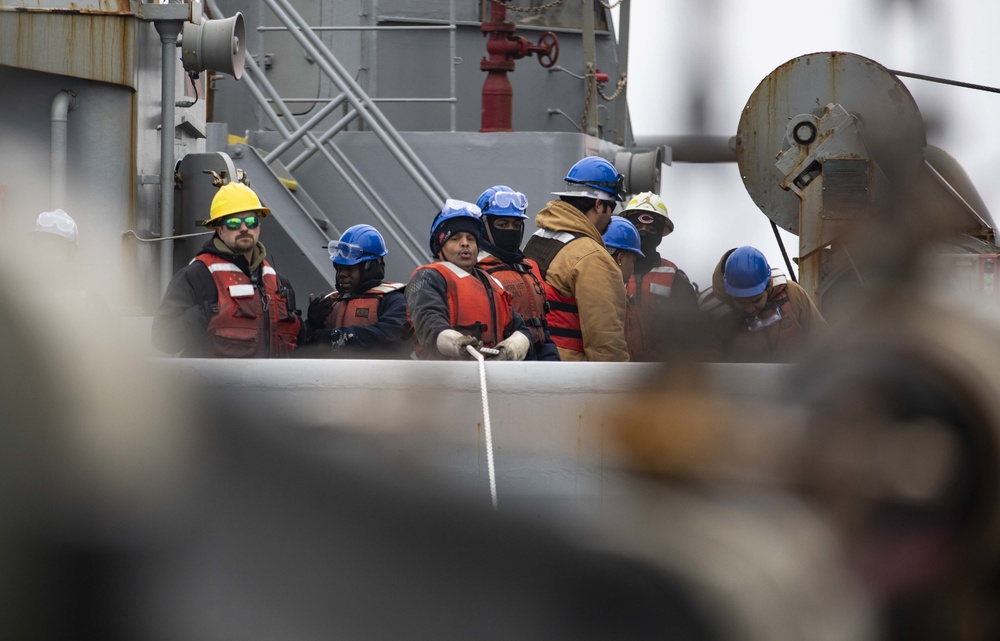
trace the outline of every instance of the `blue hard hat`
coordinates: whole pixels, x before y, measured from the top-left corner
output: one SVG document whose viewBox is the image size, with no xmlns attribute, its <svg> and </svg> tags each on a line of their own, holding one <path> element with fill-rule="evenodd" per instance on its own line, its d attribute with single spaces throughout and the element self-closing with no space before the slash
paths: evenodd
<svg viewBox="0 0 1000 641">
<path fill-rule="evenodd" d="M 525 212 L 529 202 L 524 194 L 504 185 L 497 185 L 488 189 L 481 194 L 476 204 L 481 210 L 483 215 L 506 217 L 514 217 L 524 219 L 528 218 Z"/>
<path fill-rule="evenodd" d="M 607 247 L 634 252 L 643 258 L 644 256 L 641 250 L 641 243 L 639 233 L 636 227 L 628 220 L 620 216 L 612 216 L 608 227 L 602 236 Z"/>
<path fill-rule="evenodd" d="M 333 264 L 348 266 L 355 265 L 364 261 L 385 256 L 387 251 L 383 238 L 375 228 L 366 224 L 359 224 L 348 228 L 337 242 L 332 242 L 327 246 Z"/>
<path fill-rule="evenodd" d="M 467 202 L 454 199 L 447 199 L 443 208 L 436 216 L 432 222 L 429 243 L 432 256 L 436 256 L 441 247 L 450 235 L 456 231 L 468 231 L 477 237 L 477 242 L 483 235 L 483 223 L 481 219 L 481 211 L 478 206 Z"/>
<path fill-rule="evenodd" d="M 756 248 L 749 246 L 742 246 L 732 251 L 725 262 L 724 271 L 724 283 L 726 293 L 730 296 L 738 298 L 747 298 L 757 296 L 765 290 L 770 280 L 771 274 L 771 268 L 763 254 Z"/>
<path fill-rule="evenodd" d="M 588 156 L 574 164 L 565 178 L 567 185 L 566 190 L 561 192 L 552 192 L 556 195 L 567 195 L 619 201 L 624 201 L 626 196 L 624 178 L 617 170 L 611 162 L 599 156 Z"/>
</svg>

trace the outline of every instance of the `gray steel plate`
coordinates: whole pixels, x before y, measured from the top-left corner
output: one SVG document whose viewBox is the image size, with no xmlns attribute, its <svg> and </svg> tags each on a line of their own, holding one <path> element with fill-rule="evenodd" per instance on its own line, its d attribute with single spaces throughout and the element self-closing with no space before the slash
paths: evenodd
<svg viewBox="0 0 1000 641">
<path fill-rule="evenodd" d="M 793 192 L 783 190 L 779 183 L 784 177 L 775 165 L 778 153 L 782 150 L 787 122 L 798 115 L 808 113 L 820 115 L 824 106 L 830 103 L 840 104 L 850 113 L 859 117 L 866 144 L 872 158 L 889 178 L 915 163 L 922 163 L 925 138 L 923 122 L 915 101 L 899 79 L 878 63 L 858 55 L 844 52 L 820 52 L 795 58 L 778 67 L 757 86 L 743 110 L 737 132 L 736 145 L 737 161 L 742 179 L 752 199 L 769 218 L 784 229 L 797 234 L 799 226 L 799 199 Z"/>
</svg>

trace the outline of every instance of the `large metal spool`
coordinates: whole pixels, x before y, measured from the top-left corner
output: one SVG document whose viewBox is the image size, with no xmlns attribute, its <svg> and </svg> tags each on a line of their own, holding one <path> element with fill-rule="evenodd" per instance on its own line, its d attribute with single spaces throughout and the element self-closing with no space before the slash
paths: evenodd
<svg viewBox="0 0 1000 641">
<path fill-rule="evenodd" d="M 756 205 L 776 224 L 793 233 L 799 234 L 800 214 L 800 198 L 779 186 L 785 176 L 776 166 L 777 156 L 790 145 L 786 135 L 789 123 L 798 115 L 820 116 L 827 104 L 839 104 L 849 113 L 859 118 L 869 156 L 891 178 L 907 169 L 892 160 L 901 160 L 911 168 L 913 163 L 921 163 L 926 142 L 922 118 L 913 97 L 899 79 L 883 66 L 865 57 L 845 52 L 820 52 L 797 57 L 781 65 L 760 82 L 744 107 L 737 131 L 736 146 L 737 161 L 743 182 Z"/>
</svg>

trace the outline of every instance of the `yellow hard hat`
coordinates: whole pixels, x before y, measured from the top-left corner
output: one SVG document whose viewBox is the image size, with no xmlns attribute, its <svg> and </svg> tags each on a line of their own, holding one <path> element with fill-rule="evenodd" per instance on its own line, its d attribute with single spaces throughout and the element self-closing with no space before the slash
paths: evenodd
<svg viewBox="0 0 1000 641">
<path fill-rule="evenodd" d="M 634 212 L 647 212 L 662 217 L 664 224 L 663 237 L 675 230 L 673 221 L 669 219 L 667 208 L 660 197 L 656 194 L 650 191 L 646 191 L 638 194 L 631 198 L 620 213 L 620 215 L 628 218 Z"/>
<path fill-rule="evenodd" d="M 213 221 L 219 221 L 232 215 L 246 212 L 257 211 L 262 218 L 270 213 L 270 209 L 263 206 L 255 192 L 243 183 L 231 182 L 221 186 L 214 197 L 211 205 L 210 218 L 204 221 L 204 226 L 212 226 Z"/>
</svg>

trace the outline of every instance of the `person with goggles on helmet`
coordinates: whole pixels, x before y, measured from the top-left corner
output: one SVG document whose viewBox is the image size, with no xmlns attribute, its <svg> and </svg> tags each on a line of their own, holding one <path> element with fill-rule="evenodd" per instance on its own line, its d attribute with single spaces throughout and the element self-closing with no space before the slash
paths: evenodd
<svg viewBox="0 0 1000 641">
<path fill-rule="evenodd" d="M 256 193 L 245 184 L 230 182 L 221 186 L 213 198 L 209 218 L 202 223 L 215 232 L 191 262 L 175 274 L 153 319 L 152 338 L 154 346 L 162 351 L 188 357 L 274 358 L 291 356 L 306 334 L 295 305 L 294 291 L 289 281 L 277 273 L 265 259 L 265 247 L 259 241 L 261 220 L 271 212 L 261 204 Z"/>
<path fill-rule="evenodd" d="M 481 240 L 477 266 L 498 279 L 513 299 L 513 309 L 519 313 L 532 336 L 536 360 L 560 360 L 558 349 L 549 334 L 546 319 L 547 308 L 542 277 L 537 265 L 533 260 L 526 258 L 520 249 L 524 231 L 524 221 L 528 218 L 525 212 L 528 204 L 525 195 L 501 184 L 488 189 L 481 194 L 476 205 L 481 209 L 485 235 Z"/>
<path fill-rule="evenodd" d="M 483 225 L 479 206 L 449 198 L 432 222 L 429 246 L 434 262 L 417 268 L 412 275 L 406 289 L 407 313 L 415 333 L 417 356 L 423 359 L 472 359 L 467 347 L 493 349 L 486 357 L 498 360 L 523 360 L 531 355 L 531 337 L 520 316 L 512 308 L 512 299 L 499 280 L 477 267 Z"/>
<path fill-rule="evenodd" d="M 547 317 L 550 335 L 558 347 L 561 360 L 575 361 L 629 361 L 629 356 L 624 331 L 626 293 L 621 281 L 621 271 L 606 249 L 602 236 L 608 226 L 617 203 L 623 200 L 624 177 L 604 158 L 594 156 L 584 158 L 573 165 L 565 178 L 566 186 L 563 191 L 553 192 L 559 199 L 551 201 L 536 215 L 535 223 L 539 230 L 528 240 L 523 253 L 536 262 L 544 279 L 549 310 Z"/>
<path fill-rule="evenodd" d="M 321 355 L 348 354 L 357 357 L 357 350 L 365 350 L 365 357 L 379 356 L 406 358 L 409 351 L 404 283 L 384 282 L 385 266 L 384 256 L 388 253 L 383 237 L 373 226 L 359 223 L 347 229 L 338 240 L 329 244 L 328 251 L 336 272 L 337 289 L 312 300 L 308 308 L 306 324 L 309 331 L 309 344 Z"/>
<path fill-rule="evenodd" d="M 674 223 L 668 216 L 666 205 L 658 195 L 648 191 L 639 193 L 629 200 L 620 214 L 638 229 L 643 256 L 636 261 L 633 277 L 628 280 L 626 287 L 630 302 L 637 307 L 640 321 L 627 327 L 626 338 L 630 345 L 642 345 L 640 351 L 633 354 L 633 359 L 642 361 L 661 360 L 669 354 L 686 348 L 689 337 L 685 326 L 697 321 L 698 307 L 697 291 L 686 274 L 674 263 L 662 257 L 657 250 L 662 240 L 674 231 Z"/>
<path fill-rule="evenodd" d="M 788 280 L 780 270 L 771 267 L 762 252 L 749 245 L 727 251 L 722 257 L 713 275 L 713 287 L 700 295 L 700 307 L 719 323 L 715 359 L 730 362 L 791 362 L 807 343 L 829 325 L 801 286 Z"/>
<path fill-rule="evenodd" d="M 637 261 L 645 257 L 641 247 L 640 234 L 634 225 L 625 218 L 613 215 L 608 227 L 602 237 L 609 252 L 621 270 L 623 282 L 628 283 L 632 277 Z M 640 322 L 638 305 L 633 296 L 628 296 L 625 320 L 625 333 L 629 351 L 630 360 L 637 360 L 642 353 L 641 332 L 637 329 Z"/>
</svg>

